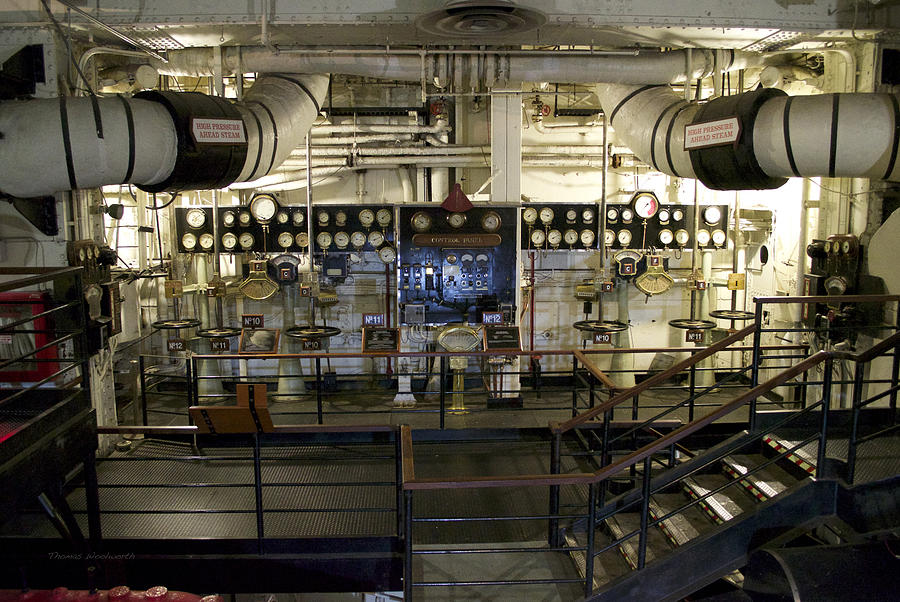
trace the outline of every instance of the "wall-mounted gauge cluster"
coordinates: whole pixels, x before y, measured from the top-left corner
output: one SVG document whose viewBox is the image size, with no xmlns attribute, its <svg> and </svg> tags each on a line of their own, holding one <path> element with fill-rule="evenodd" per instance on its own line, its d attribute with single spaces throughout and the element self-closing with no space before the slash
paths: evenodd
<svg viewBox="0 0 900 602">
<path fill-rule="evenodd" d="M 182 253 L 210 253 L 214 251 L 212 208 L 208 207 L 175 207 L 177 245 L 178 251 Z"/>
<path fill-rule="evenodd" d="M 308 245 L 306 207 L 285 206 L 280 204 L 274 195 L 262 194 L 253 197 L 247 206 L 220 207 L 218 214 L 220 245 L 220 251 L 224 253 L 260 252 L 275 253 L 306 252 Z"/>
<path fill-rule="evenodd" d="M 319 252 L 335 253 L 367 251 L 376 252 L 381 260 L 390 264 L 396 255 L 393 247 L 395 218 L 393 207 L 348 205 L 320 205 L 313 207 L 314 251 Z"/>
<path fill-rule="evenodd" d="M 599 206 L 595 204 L 555 204 L 544 205 L 526 205 L 521 210 L 521 235 L 520 244 L 522 249 L 565 250 L 575 250 L 594 249 L 598 247 L 597 235 L 599 219 Z"/>
<path fill-rule="evenodd" d="M 727 244 L 728 220 L 728 205 L 705 205 L 700 207 L 700 217 L 699 228 L 697 232 L 697 242 L 699 247 L 708 249 L 717 248 L 725 248 Z"/>
</svg>

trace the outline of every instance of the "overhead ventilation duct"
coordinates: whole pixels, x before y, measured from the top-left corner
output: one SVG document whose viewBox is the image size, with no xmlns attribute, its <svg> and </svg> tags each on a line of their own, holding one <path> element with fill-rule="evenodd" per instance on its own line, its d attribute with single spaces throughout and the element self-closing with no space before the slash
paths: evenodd
<svg viewBox="0 0 900 602">
<path fill-rule="evenodd" d="M 106 185 L 132 183 L 150 192 L 224 187 L 234 182 L 258 179 L 280 165 L 301 142 L 313 123 L 327 91 L 328 75 L 262 75 L 239 103 L 198 93 L 150 91 L 131 97 L 64 97 L 0 103 L 0 192 L 17 197 L 42 196 L 65 190 L 94 188 Z"/>
<path fill-rule="evenodd" d="M 675 177 L 697 178 L 708 188 L 720 190 L 770 189 L 779 187 L 791 177 L 859 177 L 889 180 L 900 179 L 897 158 L 900 135 L 900 103 L 893 95 L 856 93 L 789 96 L 777 89 L 762 89 L 738 95 L 717 98 L 702 105 L 685 101 L 667 86 L 645 86 L 599 85 L 595 91 L 617 134 L 641 159 L 659 171 Z M 693 134 L 686 143 L 685 128 L 693 125 Z"/>
<path fill-rule="evenodd" d="M 429 12 L 416 19 L 416 27 L 424 33 L 434 36 L 458 39 L 488 39 L 493 42 L 498 37 L 528 32 L 538 28 L 546 23 L 546 16 L 539 11 L 519 6 L 509 0 L 450 0 L 443 8 Z"/>
</svg>

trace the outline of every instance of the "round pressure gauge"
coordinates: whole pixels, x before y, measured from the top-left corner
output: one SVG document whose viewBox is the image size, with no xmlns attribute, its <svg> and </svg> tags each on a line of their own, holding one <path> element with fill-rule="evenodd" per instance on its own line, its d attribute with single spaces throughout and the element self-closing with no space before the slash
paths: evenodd
<svg viewBox="0 0 900 602">
<path fill-rule="evenodd" d="M 376 216 L 376 220 L 379 226 L 383 228 L 389 226 L 392 220 L 392 214 L 391 210 L 386 208 L 382 208 L 377 211 Z"/>
<path fill-rule="evenodd" d="M 564 242 L 570 246 L 575 244 L 578 242 L 579 236 L 577 231 L 573 229 L 567 229 L 563 235 Z"/>
<path fill-rule="evenodd" d="M 726 234 L 723 230 L 719 229 L 714 229 L 711 234 L 711 238 L 714 245 L 718 246 L 722 246 L 726 241 Z"/>
<path fill-rule="evenodd" d="M 672 220 L 676 221 L 680 221 L 684 219 L 684 214 L 682 210 L 680 209 L 675 209 L 672 213 Z"/>
<path fill-rule="evenodd" d="M 843 253 L 845 254 L 849 254 L 851 249 L 851 242 L 848 240 L 846 240 L 841 243 L 841 248 Z"/>
<path fill-rule="evenodd" d="M 547 224 L 552 223 L 554 216 L 554 212 L 550 207 L 545 207 L 540 209 L 539 216 L 542 223 Z"/>
<path fill-rule="evenodd" d="M 278 245 L 283 248 L 287 248 L 291 246 L 293 242 L 293 235 L 289 232 L 281 232 L 277 238 Z"/>
<path fill-rule="evenodd" d="M 202 209 L 192 208 L 187 211 L 185 218 L 188 225 L 192 228 L 200 228 L 206 223 L 206 213 Z"/>
<path fill-rule="evenodd" d="M 290 218 L 289 214 L 285 211 L 278 211 L 276 215 L 276 219 L 277 223 L 282 224 L 286 224 Z"/>
<path fill-rule="evenodd" d="M 359 231 L 354 231 L 350 236 L 350 243 L 357 249 L 361 248 L 365 245 L 367 240 L 366 236 L 363 232 Z"/>
<path fill-rule="evenodd" d="M 263 224 L 269 223 L 275 216 L 278 206 L 274 197 L 267 194 L 262 194 L 254 197 L 250 203 L 250 212 L 257 222 Z"/>
<path fill-rule="evenodd" d="M 237 236 L 234 234 L 229 232 L 222 235 L 222 244 L 225 249 L 233 249 L 237 244 Z"/>
<path fill-rule="evenodd" d="M 199 238 L 199 243 L 201 247 L 205 250 L 209 250 L 213 248 L 215 242 L 212 234 L 207 233 L 203 233 Z"/>
<path fill-rule="evenodd" d="M 612 246 L 616 239 L 616 235 L 614 231 L 610 229 L 606 229 L 604 237 L 604 242 L 606 246 Z"/>
<path fill-rule="evenodd" d="M 362 226 L 367 228 L 371 227 L 374 222 L 375 218 L 374 212 L 370 209 L 364 209 L 359 212 L 358 217 L 359 221 Z"/>
<path fill-rule="evenodd" d="M 383 263 L 388 264 L 392 263 L 396 258 L 396 252 L 393 247 L 389 246 L 385 246 L 380 248 L 378 252 L 378 256 Z"/>
<path fill-rule="evenodd" d="M 350 237 L 345 231 L 340 231 L 334 234 L 334 243 L 339 249 L 343 249 L 347 247 L 350 241 Z"/>
<path fill-rule="evenodd" d="M 330 222 L 330 217 L 327 211 L 321 209 L 317 214 L 317 220 L 320 225 L 326 225 Z"/>
<path fill-rule="evenodd" d="M 590 229 L 585 229 L 580 232 L 579 238 L 581 242 L 584 247 L 588 247 L 592 246 L 595 240 L 596 236 L 595 232 Z"/>
<path fill-rule="evenodd" d="M 419 233 L 428 231 L 431 227 L 432 223 L 432 219 L 426 212 L 416 212 L 411 218 L 411 225 L 414 231 Z"/>
<path fill-rule="evenodd" d="M 715 206 L 708 206 L 703 210 L 702 215 L 704 221 L 709 225 L 714 225 L 718 224 L 722 216 L 719 207 Z"/>
<path fill-rule="evenodd" d="M 531 234 L 530 240 L 532 244 L 536 247 L 542 247 L 545 241 L 546 236 L 543 230 L 534 230 Z"/>
<path fill-rule="evenodd" d="M 241 234 L 238 240 L 239 244 L 243 249 L 247 250 L 253 247 L 255 240 L 253 235 L 245 232 Z"/>
<path fill-rule="evenodd" d="M 252 217 L 250 213 L 246 211 L 240 211 L 238 218 L 239 223 L 243 226 L 250 225 Z"/>
<path fill-rule="evenodd" d="M 576 221 L 577 217 L 577 211 L 574 209 L 569 209 L 566 213 L 566 220 L 568 223 L 572 223 Z"/>
<path fill-rule="evenodd" d="M 559 230 L 555 229 L 551 229 L 547 234 L 547 242 L 553 247 L 558 247 L 562 240 L 562 234 Z"/>
<path fill-rule="evenodd" d="M 697 233 L 697 243 L 700 247 L 704 247 L 708 245 L 711 237 L 709 231 L 705 229 L 700 229 Z"/>
<path fill-rule="evenodd" d="M 536 209 L 532 207 L 528 207 L 522 210 L 522 218 L 525 223 L 530 225 L 535 223 L 538 218 L 538 213 Z"/>
<path fill-rule="evenodd" d="M 485 213 L 481 220 L 481 225 L 484 230 L 492 233 L 498 231 L 502 222 L 499 214 L 494 211 L 490 211 Z"/>
<path fill-rule="evenodd" d="M 832 245 L 831 241 L 826 240 L 823 245 L 823 249 L 826 254 L 830 254 L 832 250 Z"/>
<path fill-rule="evenodd" d="M 87 254 L 83 246 L 78 249 L 78 258 L 80 262 L 84 262 L 87 256 Z"/>
<path fill-rule="evenodd" d="M 659 209 L 659 203 L 655 195 L 648 193 L 639 193 L 634 197 L 633 202 L 634 211 L 641 219 L 649 219 L 655 216 Z"/>
<path fill-rule="evenodd" d="M 623 208 L 620 213 L 620 216 L 623 222 L 629 223 L 633 220 L 634 214 L 632 210 L 628 208 Z"/>
<path fill-rule="evenodd" d="M 332 237 L 330 233 L 326 232 L 320 232 L 316 238 L 316 242 L 321 249 L 326 249 L 330 247 L 332 242 Z"/>
<path fill-rule="evenodd" d="M 625 229 L 619 231 L 617 235 L 617 239 L 620 245 L 624 247 L 628 245 L 632 240 L 632 235 L 630 231 Z"/>
<path fill-rule="evenodd" d="M 614 222 L 618 219 L 619 213 L 616 208 L 608 208 L 606 215 L 607 221 Z"/>
<path fill-rule="evenodd" d="M 234 212 L 230 211 L 225 211 L 222 216 L 223 225 L 226 227 L 232 227 L 235 222 L 235 216 Z"/>
<path fill-rule="evenodd" d="M 381 231 L 377 230 L 372 230 L 374 231 L 369 232 L 367 240 L 370 245 L 376 249 L 381 246 L 384 242 L 385 238 Z"/>
<path fill-rule="evenodd" d="M 297 246 L 302 248 L 306 248 L 309 243 L 309 237 L 307 232 L 301 232 L 296 235 L 294 240 Z"/>
<path fill-rule="evenodd" d="M 189 251 L 194 249 L 197 244 L 197 238 L 194 234 L 190 233 L 185 233 L 181 240 L 182 246 Z"/>
<path fill-rule="evenodd" d="M 664 229 L 659 232 L 658 238 L 660 243 L 666 246 L 670 245 L 674 239 L 674 235 L 672 231 L 668 229 Z"/>
<path fill-rule="evenodd" d="M 661 223 L 668 223 L 671 218 L 671 212 L 667 209 L 662 209 L 657 214 L 658 218 Z"/>
<path fill-rule="evenodd" d="M 582 221 L 585 223 L 593 223 L 595 216 L 595 212 L 593 208 L 587 208 L 582 211 Z"/>
<path fill-rule="evenodd" d="M 467 219 L 466 215 L 462 213 L 455 212 L 449 214 L 447 218 L 448 224 L 453 228 L 461 228 L 466 223 Z"/>
<path fill-rule="evenodd" d="M 339 209 L 335 215 L 335 225 L 342 227 L 346 224 L 347 219 L 347 215 L 345 211 Z"/>
<path fill-rule="evenodd" d="M 690 238 L 688 231 L 684 229 L 680 229 L 676 231 L 674 235 L 676 243 L 681 246 L 685 246 L 688 242 Z"/>
<path fill-rule="evenodd" d="M 304 214 L 300 211 L 295 211 L 292 215 L 292 223 L 296 226 L 301 225 L 305 220 Z"/>
</svg>

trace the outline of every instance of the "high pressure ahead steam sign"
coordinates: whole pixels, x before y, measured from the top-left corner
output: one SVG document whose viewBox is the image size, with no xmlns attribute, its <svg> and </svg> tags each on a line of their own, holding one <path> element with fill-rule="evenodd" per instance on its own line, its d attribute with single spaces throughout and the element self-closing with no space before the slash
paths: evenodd
<svg viewBox="0 0 900 602">
<path fill-rule="evenodd" d="M 684 147 L 685 151 L 716 146 L 736 144 L 740 137 L 741 128 L 739 118 L 737 116 L 716 120 L 692 124 L 685 126 Z"/>
</svg>

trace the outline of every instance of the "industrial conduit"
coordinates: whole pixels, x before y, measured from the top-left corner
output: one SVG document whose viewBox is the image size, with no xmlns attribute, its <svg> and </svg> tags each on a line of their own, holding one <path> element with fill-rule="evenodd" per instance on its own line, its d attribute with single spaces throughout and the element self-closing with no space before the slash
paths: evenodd
<svg viewBox="0 0 900 602">
<path fill-rule="evenodd" d="M 699 179 L 707 188 L 719 190 L 768 189 L 778 188 L 791 177 L 859 177 L 897 181 L 900 176 L 897 159 L 900 136 L 900 104 L 894 95 L 855 93 L 790 96 L 777 89 L 762 89 L 738 95 L 717 98 L 702 105 L 687 102 L 666 86 L 625 86 L 599 85 L 595 91 L 617 133 L 642 161 L 671 176 Z M 740 131 L 737 143 L 685 151 L 685 125 L 738 117 Z"/>
<path fill-rule="evenodd" d="M 94 188 L 112 184 L 134 183 L 147 192 L 193 189 L 218 189 L 234 182 L 260 178 L 279 166 L 301 142 L 315 119 L 328 88 L 328 75 L 287 75 L 269 74 L 261 76 L 240 103 L 198 93 L 161 91 L 142 92 L 134 97 L 72 97 L 4 102 L 0 106 L 0 192 L 17 197 L 37 197 L 65 190 Z M 193 126 L 195 119 L 216 120 L 219 124 L 240 123 L 237 139 L 229 138 L 226 142 L 197 140 Z"/>
</svg>

